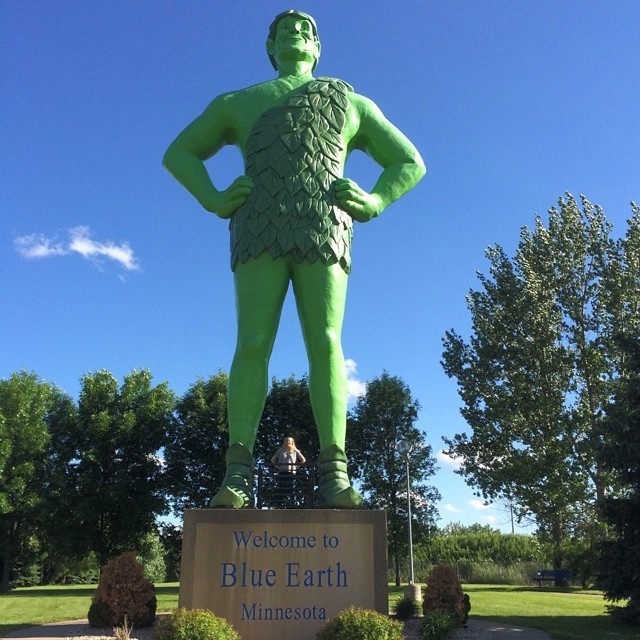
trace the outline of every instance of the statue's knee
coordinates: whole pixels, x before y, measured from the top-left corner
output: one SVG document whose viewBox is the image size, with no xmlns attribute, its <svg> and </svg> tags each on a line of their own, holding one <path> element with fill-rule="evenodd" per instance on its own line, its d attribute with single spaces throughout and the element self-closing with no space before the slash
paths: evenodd
<svg viewBox="0 0 640 640">
<path fill-rule="evenodd" d="M 310 341 L 309 348 L 310 354 L 315 357 L 330 358 L 342 353 L 341 342 L 339 334 L 335 331 L 331 329 L 326 329 L 324 332 L 317 335 Z"/>
<path fill-rule="evenodd" d="M 268 360 L 270 351 L 270 342 L 264 335 L 256 333 L 239 338 L 237 343 L 236 352 L 236 357 L 245 361 L 256 361 L 260 362 Z"/>
</svg>

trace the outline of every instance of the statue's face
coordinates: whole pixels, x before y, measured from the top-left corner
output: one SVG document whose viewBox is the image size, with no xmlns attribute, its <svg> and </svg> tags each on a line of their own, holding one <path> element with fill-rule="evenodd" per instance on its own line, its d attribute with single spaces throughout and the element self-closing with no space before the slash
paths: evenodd
<svg viewBox="0 0 640 640">
<path fill-rule="evenodd" d="M 268 52 L 274 57 L 276 64 L 281 60 L 318 60 L 320 51 L 320 44 L 314 34 L 314 28 L 310 21 L 299 16 L 293 15 L 283 17 L 278 21 L 274 39 L 267 42 Z"/>
</svg>

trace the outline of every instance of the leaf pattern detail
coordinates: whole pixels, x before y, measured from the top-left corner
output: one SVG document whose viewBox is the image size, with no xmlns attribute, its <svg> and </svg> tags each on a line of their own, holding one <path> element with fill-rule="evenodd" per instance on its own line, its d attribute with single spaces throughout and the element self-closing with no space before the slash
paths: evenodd
<svg viewBox="0 0 640 640">
<path fill-rule="evenodd" d="M 337 206 L 332 184 L 342 176 L 344 148 L 342 136 L 348 105 L 348 93 L 354 89 L 341 80 L 330 78 L 316 78 L 289 96 L 285 104 L 268 110 L 262 114 L 249 135 L 246 151 L 246 174 L 254 180 L 254 187 L 247 201 L 234 214 L 230 222 L 231 238 L 231 267 L 268 251 L 274 258 L 289 255 L 296 261 L 314 263 L 319 260 L 328 265 L 338 263 L 349 274 L 351 261 L 350 252 L 353 228 L 352 218 Z"/>
</svg>

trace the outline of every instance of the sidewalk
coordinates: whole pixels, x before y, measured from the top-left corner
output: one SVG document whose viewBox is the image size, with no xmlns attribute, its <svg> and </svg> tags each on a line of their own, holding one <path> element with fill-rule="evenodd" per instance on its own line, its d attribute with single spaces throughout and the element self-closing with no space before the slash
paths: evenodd
<svg viewBox="0 0 640 640">
<path fill-rule="evenodd" d="M 503 624 L 491 621 L 470 619 L 468 627 L 471 629 L 477 629 L 490 632 L 490 636 L 496 640 L 552 640 L 550 636 L 544 632 L 539 630 Z"/>
<path fill-rule="evenodd" d="M 89 626 L 87 620 L 75 620 L 25 628 L 9 633 L 0 640 L 9 639 L 32 640 L 61 639 L 69 638 L 94 640 L 98 638 L 113 637 L 111 629 L 96 629 Z M 477 638 L 490 638 L 494 640 L 552 640 L 549 635 L 541 631 L 527 628 L 512 626 L 490 621 L 480 620 L 471 618 L 468 627 L 469 631 L 478 633 Z M 140 628 L 133 631 L 133 637 L 139 640 L 151 640 L 153 628 Z"/>
</svg>

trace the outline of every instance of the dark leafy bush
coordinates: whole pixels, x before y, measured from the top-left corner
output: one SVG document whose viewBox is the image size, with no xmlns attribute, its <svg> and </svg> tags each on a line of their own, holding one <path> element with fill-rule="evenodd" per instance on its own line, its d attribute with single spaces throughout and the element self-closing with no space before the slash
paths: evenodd
<svg viewBox="0 0 640 640">
<path fill-rule="evenodd" d="M 403 640 L 403 632 L 404 626 L 399 622 L 391 619 L 387 616 L 375 611 L 351 606 L 343 611 L 326 623 L 316 636 L 317 640 Z"/>
<path fill-rule="evenodd" d="M 145 576 L 142 565 L 136 561 L 135 552 L 127 552 L 110 560 L 102 569 L 98 586 L 94 594 L 88 614 L 89 624 L 94 627 L 110 627 L 123 625 L 126 617 L 128 621 L 136 627 L 145 627 L 153 625 L 155 619 L 156 605 L 155 587 Z"/>
<path fill-rule="evenodd" d="M 451 613 L 438 610 L 431 610 L 425 617 L 420 626 L 420 633 L 423 640 L 444 640 L 457 625 L 455 616 Z"/>
<path fill-rule="evenodd" d="M 414 599 L 409 596 L 403 596 L 394 603 L 393 610 L 394 615 L 399 619 L 404 620 L 416 617 L 420 614 L 420 604 Z"/>
<path fill-rule="evenodd" d="M 452 568 L 446 565 L 441 564 L 435 566 L 428 578 L 423 600 L 423 612 L 425 616 L 434 611 L 440 611 L 452 614 L 457 625 L 461 625 L 465 620 L 468 611 L 461 586 L 456 573 Z"/>
<path fill-rule="evenodd" d="M 197 609 L 189 610 L 182 608 L 177 610 L 170 615 L 161 617 L 154 630 L 154 640 L 240 640 L 240 637 L 230 623 L 224 619 L 217 616 L 210 611 Z"/>
</svg>

